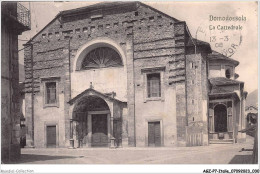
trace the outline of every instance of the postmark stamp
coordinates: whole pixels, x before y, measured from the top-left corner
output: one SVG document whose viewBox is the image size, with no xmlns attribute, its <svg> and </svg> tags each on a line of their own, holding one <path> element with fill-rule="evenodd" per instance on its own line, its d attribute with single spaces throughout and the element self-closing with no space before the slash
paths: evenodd
<svg viewBox="0 0 260 174">
<path fill-rule="evenodd" d="M 224 55 L 228 57 L 232 57 L 234 55 L 241 45 L 243 40 L 242 31 L 244 27 L 243 25 L 246 20 L 246 16 L 217 16 L 209 15 L 209 19 L 200 24 L 196 31 L 196 39 L 204 41 L 210 43 L 212 49 L 219 52 Z"/>
</svg>

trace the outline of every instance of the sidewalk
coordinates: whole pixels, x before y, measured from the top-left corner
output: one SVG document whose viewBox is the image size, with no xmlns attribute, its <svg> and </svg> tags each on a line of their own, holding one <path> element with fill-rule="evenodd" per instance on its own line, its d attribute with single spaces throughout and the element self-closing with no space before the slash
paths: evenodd
<svg viewBox="0 0 260 174">
<path fill-rule="evenodd" d="M 139 147 L 128 147 L 112 149 L 108 148 L 82 148 L 78 149 L 58 148 L 48 148 L 22 149 L 22 155 L 19 163 L 32 164 L 246 164 L 250 163 L 253 145 L 253 137 L 248 137 L 246 143 L 232 144 L 212 144 L 208 146 L 186 147 L 161 147 L 157 148 Z M 246 151 L 240 151 L 243 147 Z"/>
</svg>

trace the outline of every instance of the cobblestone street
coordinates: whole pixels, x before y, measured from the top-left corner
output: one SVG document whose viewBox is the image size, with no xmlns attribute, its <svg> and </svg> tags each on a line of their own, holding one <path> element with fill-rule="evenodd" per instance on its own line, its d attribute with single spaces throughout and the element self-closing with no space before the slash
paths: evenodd
<svg viewBox="0 0 260 174">
<path fill-rule="evenodd" d="M 22 153 L 21 160 L 17 163 L 28 164 L 251 164 L 251 157 L 253 146 L 253 138 L 248 136 L 247 138 L 247 142 L 238 144 L 216 144 L 208 146 L 188 147 L 179 147 L 169 148 L 165 147 L 157 148 L 127 148 L 107 149 L 109 148 L 73 149 L 60 148 L 54 149 L 55 148 L 43 149 L 22 149 Z"/>
</svg>

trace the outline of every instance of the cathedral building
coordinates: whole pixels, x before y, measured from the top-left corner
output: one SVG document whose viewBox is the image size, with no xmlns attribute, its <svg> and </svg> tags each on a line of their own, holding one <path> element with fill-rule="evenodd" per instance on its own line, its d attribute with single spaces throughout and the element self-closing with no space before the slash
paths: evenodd
<svg viewBox="0 0 260 174">
<path fill-rule="evenodd" d="M 237 132 L 245 127 L 244 108 L 244 103 L 246 95 L 244 91 L 244 83 L 236 80 L 239 75 L 234 72 L 238 62 L 212 50 L 208 43 L 194 39 L 190 33 L 188 27 L 184 21 L 180 21 L 145 4 L 138 2 L 107 2 L 70 10 L 62 11 L 26 44 L 25 55 L 25 112 L 27 132 L 26 137 L 26 147 L 68 147 L 72 148 L 111 147 L 190 146 L 207 145 L 211 143 L 234 143 L 245 140 L 245 135 Z"/>
</svg>

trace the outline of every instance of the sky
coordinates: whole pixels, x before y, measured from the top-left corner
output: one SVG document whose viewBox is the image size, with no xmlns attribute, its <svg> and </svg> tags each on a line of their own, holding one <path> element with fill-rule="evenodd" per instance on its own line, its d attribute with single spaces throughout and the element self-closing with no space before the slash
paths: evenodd
<svg viewBox="0 0 260 174">
<path fill-rule="evenodd" d="M 144 3 L 165 13 L 181 21 L 186 21 L 187 25 L 192 36 L 201 40 L 209 42 L 214 36 L 219 40 L 226 36 L 229 38 L 227 42 L 222 41 L 223 45 L 222 47 L 217 47 L 215 42 L 210 42 L 211 48 L 217 51 L 222 52 L 230 51 L 228 55 L 231 58 L 239 61 L 240 63 L 238 67 L 236 67 L 236 72 L 240 77 L 236 80 L 245 81 L 245 91 L 251 92 L 258 88 L 258 26 L 257 24 L 258 6 L 256 2 L 180 2 L 167 2 L 165 1 L 155 2 L 144 1 Z M 22 44 L 27 42 L 22 40 L 28 40 L 31 38 L 45 26 L 61 11 L 86 6 L 99 2 L 101 1 L 89 2 L 83 2 L 22 2 L 23 5 L 31 9 L 31 21 L 32 23 L 31 30 L 23 33 L 19 38 L 19 49 L 23 48 Z M 243 30 L 235 31 L 212 30 L 208 29 L 211 25 L 216 27 L 219 25 L 224 26 L 228 26 L 232 25 L 237 26 L 241 26 Z M 239 17 L 245 19 L 245 21 L 210 21 L 210 16 L 219 17 Z M 20 51 L 19 56 L 19 62 L 23 65 L 23 51 Z"/>
</svg>

